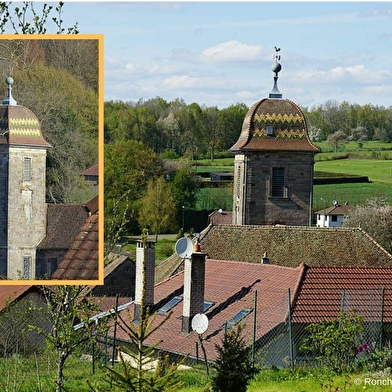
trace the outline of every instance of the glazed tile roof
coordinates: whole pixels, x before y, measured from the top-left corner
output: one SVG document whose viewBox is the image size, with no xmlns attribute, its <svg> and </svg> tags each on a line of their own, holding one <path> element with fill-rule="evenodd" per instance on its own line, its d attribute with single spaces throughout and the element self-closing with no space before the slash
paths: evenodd
<svg viewBox="0 0 392 392">
<path fill-rule="evenodd" d="M 254 104 L 249 110 L 244 119 L 241 133 L 236 143 L 229 149 L 234 152 L 239 151 L 253 150 L 297 151 L 310 152 L 314 154 L 320 151 L 310 140 L 308 134 L 306 121 L 303 113 L 299 107 L 293 102 L 287 99 L 274 99 L 264 98 Z"/>
<path fill-rule="evenodd" d="M 247 308 L 253 308 L 254 294 L 256 289 L 258 293 L 257 310 L 257 336 L 260 337 L 284 321 L 287 315 L 287 291 L 295 292 L 304 267 L 290 268 L 271 265 L 235 262 L 207 259 L 206 264 L 205 301 L 211 301 L 215 304 L 205 313 L 209 319 L 209 326 L 203 337 L 208 359 L 214 359 L 216 355 L 214 345 L 219 343 L 224 333 L 224 324 L 241 310 Z M 198 335 L 194 332 L 184 336 L 181 331 L 182 321 L 183 302 L 182 301 L 172 309 L 173 313 L 161 328 L 156 331 L 146 343 L 152 344 L 162 341 L 159 345 L 160 348 L 173 352 L 185 353 L 195 357 L 195 343 L 198 339 Z M 158 308 L 166 303 L 174 296 L 183 294 L 184 277 L 182 272 L 155 286 L 155 302 Z M 242 321 L 245 325 L 244 334 L 248 339 L 252 336 L 253 324 L 253 311 Z M 127 340 L 126 334 L 118 327 L 117 332 L 117 338 Z M 162 321 L 163 316 L 156 315 L 156 322 Z M 133 317 L 133 306 L 129 311 Z"/>
<path fill-rule="evenodd" d="M 301 288 L 293 308 L 293 322 L 300 323 L 318 322 L 324 320 L 331 320 L 337 318 L 341 309 L 342 299 L 342 291 L 345 290 L 345 300 L 346 308 L 357 309 L 360 314 L 364 316 L 367 321 L 380 321 L 381 313 L 381 291 L 384 286 L 384 322 L 392 322 L 392 268 L 378 267 L 311 267 L 306 268 Z"/>
<path fill-rule="evenodd" d="M 78 234 L 82 226 L 85 222 L 89 215 L 89 211 L 84 204 L 67 205 L 63 204 L 47 204 L 47 224 L 46 235 L 39 245 L 37 249 L 69 249 L 75 238 Z"/>
<path fill-rule="evenodd" d="M 200 234 L 201 250 L 214 259 L 236 260 L 254 263 L 258 264 L 266 251 L 272 264 L 295 267 L 303 263 L 312 266 L 392 266 L 392 255 L 385 250 L 360 228 L 328 228 L 277 226 L 244 226 L 223 225 L 219 226 L 210 226 Z"/>
<path fill-rule="evenodd" d="M 0 136 L 0 144 L 10 144 L 36 146 L 47 148 L 52 147 L 43 137 L 39 120 L 31 110 L 23 106 L 15 105 L 0 105 L 0 134 L 4 136 Z"/>
</svg>

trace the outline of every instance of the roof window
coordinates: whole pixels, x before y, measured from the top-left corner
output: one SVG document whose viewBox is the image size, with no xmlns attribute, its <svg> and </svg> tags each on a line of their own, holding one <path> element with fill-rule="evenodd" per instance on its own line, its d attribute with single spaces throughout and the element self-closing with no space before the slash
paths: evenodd
<svg viewBox="0 0 392 392">
<path fill-rule="evenodd" d="M 245 308 L 241 310 L 237 313 L 237 314 L 227 321 L 222 327 L 223 328 L 227 329 L 231 329 L 236 325 L 250 313 L 252 312 L 252 309 L 250 308 Z"/>
<path fill-rule="evenodd" d="M 160 308 L 158 309 L 157 314 L 162 315 L 166 315 L 169 310 L 170 310 L 180 302 L 182 301 L 183 297 L 181 296 L 175 296 L 164 305 Z"/>
</svg>

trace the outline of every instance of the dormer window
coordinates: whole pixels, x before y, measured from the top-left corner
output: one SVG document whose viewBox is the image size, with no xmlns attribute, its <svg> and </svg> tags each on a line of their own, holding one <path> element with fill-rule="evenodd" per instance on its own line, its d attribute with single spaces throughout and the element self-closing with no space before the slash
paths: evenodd
<svg viewBox="0 0 392 392">
<path fill-rule="evenodd" d="M 266 132 L 268 136 L 273 136 L 273 127 L 272 125 L 268 125 L 267 127 L 266 125 Z"/>
<path fill-rule="evenodd" d="M 23 168 L 23 182 L 31 182 L 31 168 L 32 162 L 31 158 L 27 157 L 24 157 Z"/>
</svg>

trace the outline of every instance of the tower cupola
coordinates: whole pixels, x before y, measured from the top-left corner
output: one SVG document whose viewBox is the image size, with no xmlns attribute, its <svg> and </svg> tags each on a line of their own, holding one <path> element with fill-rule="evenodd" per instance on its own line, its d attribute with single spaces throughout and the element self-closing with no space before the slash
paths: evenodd
<svg viewBox="0 0 392 392">
<path fill-rule="evenodd" d="M 230 149 L 235 155 L 234 170 L 233 224 L 250 225 L 280 224 L 301 225 L 308 225 L 311 221 L 311 202 L 312 196 L 314 156 L 319 150 L 311 141 L 308 134 L 306 119 L 300 107 L 292 101 L 284 98 L 278 87 L 279 72 L 282 70 L 280 48 L 275 47 L 274 62 L 271 67 L 274 74 L 273 87 L 267 98 L 261 99 L 252 106 L 245 116 L 239 138 Z"/>
</svg>

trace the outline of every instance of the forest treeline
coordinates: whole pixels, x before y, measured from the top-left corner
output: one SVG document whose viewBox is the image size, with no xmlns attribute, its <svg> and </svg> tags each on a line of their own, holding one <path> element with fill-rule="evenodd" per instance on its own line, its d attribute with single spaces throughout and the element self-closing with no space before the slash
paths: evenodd
<svg viewBox="0 0 392 392">
<path fill-rule="evenodd" d="M 235 143 L 240 133 L 244 117 L 249 108 L 243 103 L 233 104 L 226 108 L 209 107 L 195 103 L 187 104 L 181 99 L 169 102 L 161 98 L 157 98 L 135 102 L 109 101 L 105 103 L 105 143 L 112 144 L 119 141 L 134 140 L 139 141 L 165 158 L 194 157 L 213 159 L 218 155 L 227 153 L 228 149 Z M 307 120 L 310 138 L 314 141 L 329 141 L 332 147 L 336 147 L 343 140 L 353 140 L 359 143 L 369 140 L 379 140 L 389 143 L 392 139 L 392 107 L 386 107 L 368 104 L 362 105 L 345 102 L 328 101 L 323 104 L 310 108 L 301 107 Z"/>
<path fill-rule="evenodd" d="M 38 117 L 44 137 L 53 147 L 48 150 L 47 165 L 47 201 L 57 203 L 73 203 L 86 202 L 95 194 L 80 175 L 84 170 L 98 162 L 98 40 L 70 39 L 63 39 L 42 39 L 0 40 L 0 70 L 3 82 L 0 81 L 0 90 L 4 99 L 7 95 L 6 77 L 11 76 L 14 80 L 12 87 L 12 94 L 18 105 L 26 106 Z"/>
<path fill-rule="evenodd" d="M 109 242 L 114 242 L 114 238 L 108 238 L 113 234 L 137 234 L 144 226 L 156 233 L 180 228 L 183 224 L 181 215 L 183 211 L 195 208 L 198 183 L 191 169 L 192 160 L 206 158 L 213 159 L 220 156 L 233 156 L 228 150 L 238 139 L 244 118 L 249 108 L 242 102 L 222 109 L 192 103 L 188 105 L 181 99 L 169 102 L 159 97 L 152 99 L 133 102 L 109 101 L 105 103 L 104 123 L 105 147 L 105 210 L 108 218 L 105 223 L 105 233 Z M 361 145 L 364 141 L 376 139 L 386 142 L 392 142 L 392 107 L 387 108 L 370 104 L 366 105 L 352 104 L 345 102 L 328 101 L 321 105 L 310 108 L 302 108 L 307 120 L 310 138 L 314 141 L 326 141 L 336 150 L 344 141 L 352 140 Z M 176 165 L 172 165 L 173 159 L 180 159 Z"/>
</svg>

